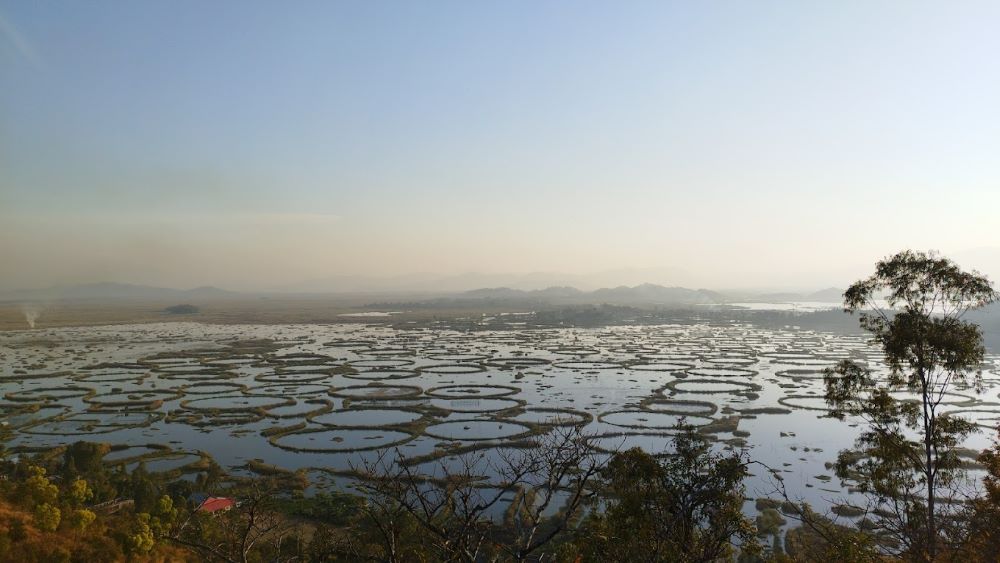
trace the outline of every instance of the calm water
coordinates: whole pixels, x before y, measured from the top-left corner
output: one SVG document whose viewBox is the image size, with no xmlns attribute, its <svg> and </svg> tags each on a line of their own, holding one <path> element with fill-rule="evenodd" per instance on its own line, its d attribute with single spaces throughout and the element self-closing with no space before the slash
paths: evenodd
<svg viewBox="0 0 1000 563">
<path fill-rule="evenodd" d="M 545 425 L 586 422 L 595 446 L 605 450 L 638 446 L 660 454 L 669 442 L 672 427 L 682 415 L 699 427 L 735 416 L 736 424 L 712 434 L 719 448 L 746 448 L 754 459 L 780 471 L 789 493 L 823 507 L 848 495 L 827 466 L 841 449 L 850 447 L 857 432 L 855 423 L 826 418 L 820 370 L 846 357 L 876 365 L 880 357 L 862 338 L 793 330 L 777 331 L 741 326 L 678 325 L 464 333 L 446 329 L 396 330 L 375 325 L 222 326 L 172 322 L 168 324 L 26 331 L 0 334 L 0 378 L 7 425 L 16 429 L 8 447 L 42 448 L 84 439 L 134 447 L 109 455 L 111 462 L 150 454 L 149 470 L 169 471 L 198 461 L 206 453 L 235 474 L 251 459 L 290 469 L 309 468 L 314 481 L 346 483 L 336 474 L 375 456 L 378 448 L 397 447 L 406 456 L 430 456 L 418 467 L 430 472 L 455 458 L 433 455 L 451 444 L 478 444 L 490 455 Z M 987 391 L 980 395 L 962 388 L 946 401 L 987 428 L 1000 421 L 998 359 L 992 356 L 985 372 Z M 773 488 L 768 472 L 759 468 L 747 489 L 751 498 L 768 494 Z M 304 428 L 268 441 L 262 431 L 298 424 Z M 982 432 L 967 445 L 981 449 L 989 444 L 990 432 Z M 247 347 L 251 341 L 275 342 L 273 350 Z M 34 414 L 15 411 L 33 403 L 42 407 Z M 336 373 L 348 364 L 357 374 Z"/>
</svg>

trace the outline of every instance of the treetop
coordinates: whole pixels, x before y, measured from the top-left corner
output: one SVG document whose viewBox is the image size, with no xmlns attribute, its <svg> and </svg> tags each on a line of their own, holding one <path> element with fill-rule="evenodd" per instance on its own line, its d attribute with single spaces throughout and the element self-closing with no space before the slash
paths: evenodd
<svg viewBox="0 0 1000 563">
<path fill-rule="evenodd" d="M 889 306 L 895 308 L 900 305 L 909 312 L 925 315 L 939 313 L 949 316 L 961 315 L 967 310 L 979 308 L 996 301 L 1000 297 L 987 277 L 975 270 L 965 272 L 956 263 L 933 252 L 922 252 L 906 250 L 877 262 L 875 273 L 868 278 L 854 283 L 845 293 L 844 309 L 850 313 L 866 307 L 877 308 L 874 300 L 884 297 Z"/>
</svg>

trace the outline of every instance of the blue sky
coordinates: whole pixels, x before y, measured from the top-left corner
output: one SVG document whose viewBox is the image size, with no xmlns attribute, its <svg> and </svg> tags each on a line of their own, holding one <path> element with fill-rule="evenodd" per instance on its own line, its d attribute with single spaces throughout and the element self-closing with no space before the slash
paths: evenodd
<svg viewBox="0 0 1000 563">
<path fill-rule="evenodd" d="M 394 275 L 410 272 L 589 272 L 625 268 L 670 272 L 650 281 L 723 287 L 832 285 L 849 282 L 885 254 L 908 247 L 987 257 L 979 266 L 989 271 L 1000 246 L 1000 4 L 993 2 L 294 2 L 0 2 L 0 260 L 12 266 L 1 282 L 5 287 L 106 279 L 175 285 L 216 284 L 255 289 L 344 274 Z"/>
</svg>

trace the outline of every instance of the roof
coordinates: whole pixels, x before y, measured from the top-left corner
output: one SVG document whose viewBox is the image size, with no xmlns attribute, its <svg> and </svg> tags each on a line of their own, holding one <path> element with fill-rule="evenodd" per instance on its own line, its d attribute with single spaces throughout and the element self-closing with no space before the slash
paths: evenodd
<svg viewBox="0 0 1000 563">
<path fill-rule="evenodd" d="M 224 497 L 208 497 L 198 506 L 197 510 L 208 512 L 213 512 L 228 509 L 235 505 L 235 501 L 233 499 Z"/>
</svg>

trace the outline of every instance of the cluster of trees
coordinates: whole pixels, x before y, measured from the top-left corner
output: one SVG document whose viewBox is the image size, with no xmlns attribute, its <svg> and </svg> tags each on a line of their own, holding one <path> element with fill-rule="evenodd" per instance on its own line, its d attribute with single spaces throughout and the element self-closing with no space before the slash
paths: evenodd
<svg viewBox="0 0 1000 563">
<path fill-rule="evenodd" d="M 418 469 L 397 451 L 387 452 L 357 468 L 362 495 L 302 496 L 303 480 L 282 473 L 258 479 L 226 479 L 216 465 L 192 481 L 164 482 L 143 470 L 105 469 L 105 446 L 80 442 L 59 454 L 3 463 L 0 485 L 0 561 L 120 561 L 124 560 L 258 562 L 382 561 L 399 562 L 604 561 L 786 563 L 801 561 L 1000 561 L 1000 442 L 978 456 L 984 477 L 972 477 L 960 446 L 977 427 L 943 409 L 944 398 L 956 387 L 980 387 L 984 350 L 979 326 L 964 319 L 966 313 L 998 299 L 987 279 L 934 255 L 906 251 L 879 263 L 875 274 L 846 291 L 846 309 L 860 313 L 862 325 L 883 349 L 887 371 L 846 360 L 825 374 L 826 398 L 835 416 L 864 422 L 855 448 L 838 455 L 836 474 L 866 500 L 847 506 L 862 517 L 845 524 L 788 497 L 775 476 L 775 499 L 758 499 L 756 520 L 746 516 L 745 480 L 758 465 L 743 452 L 719 449 L 692 427 L 681 425 L 668 452 L 655 456 L 638 449 L 602 455 L 578 429 L 553 429 L 533 449 L 508 449 L 488 456 L 476 450 Z M 216 514 L 197 510 L 185 500 L 193 490 L 225 494 L 241 501 L 234 509 Z M 130 501 L 111 515 L 97 507 L 119 497 Z M 781 529 L 789 519 L 797 521 L 782 538 Z"/>
<path fill-rule="evenodd" d="M 77 442 L 64 449 L 59 456 L 43 455 L 31 459 L 3 460 L 0 484 L 0 560 L 26 562 L 117 561 L 154 555 L 158 558 L 183 558 L 183 554 L 167 546 L 154 551 L 156 535 L 169 527 L 176 514 L 171 496 L 161 490 L 161 484 L 149 476 L 142 465 L 129 474 L 122 466 L 111 472 L 101 460 L 108 450 L 107 445 L 84 442 Z"/>
<path fill-rule="evenodd" d="M 760 553 L 754 523 L 741 512 L 748 461 L 739 453 L 713 453 L 709 442 L 692 427 L 684 427 L 674 443 L 675 456 L 657 458 L 635 448 L 610 457 L 597 453 L 578 430 L 554 431 L 534 449 L 509 451 L 494 459 L 473 451 L 458 457 L 458 464 L 443 463 L 430 480 L 387 453 L 357 470 L 367 473 L 364 495 L 300 495 L 304 483 L 285 474 L 223 483 L 201 474 L 197 482 L 159 480 L 140 467 L 131 472 L 106 470 L 102 458 L 108 447 L 82 441 L 66 448 L 61 456 L 4 463 L 0 494 L 0 561 L 218 561 L 222 562 L 337 561 L 593 561 L 711 561 Z M 205 488 L 239 498 L 238 506 L 217 514 L 200 511 L 185 500 L 191 491 Z M 488 486 L 482 483 L 484 473 L 495 477 Z"/>
<path fill-rule="evenodd" d="M 164 309 L 164 313 L 173 314 L 195 314 L 200 312 L 200 309 L 196 306 L 189 304 L 181 304 L 177 305 L 169 306 Z"/>
<path fill-rule="evenodd" d="M 654 456 L 635 448 L 604 458 L 584 445 L 586 437 L 571 431 L 549 438 L 536 450 L 513 452 L 499 461 L 470 453 L 428 480 L 386 456 L 368 465 L 367 494 L 301 497 L 301 483 L 275 476 L 241 481 L 224 489 L 241 501 L 234 509 L 213 514 L 195 511 L 184 495 L 208 482 L 170 486 L 137 468 L 134 472 L 70 471 L 72 452 L 101 453 L 101 445 L 76 443 L 55 463 L 39 459 L 6 465 L 0 493 L 0 561 L 216 561 L 223 562 L 428 561 L 468 562 L 489 561 L 601 561 L 787 563 L 803 561 L 916 561 L 939 560 L 996 561 L 1000 549 L 1000 446 L 984 453 L 986 494 L 965 505 L 952 522 L 967 526 L 966 542 L 957 549 L 939 547 L 933 558 L 904 544 L 890 541 L 876 529 L 841 525 L 789 499 L 757 503 L 761 514 L 754 520 L 744 514 L 744 482 L 754 464 L 743 453 L 719 451 L 692 427 L 683 427 L 672 444 L 670 456 Z M 132 496 L 134 501 L 113 513 L 92 507 L 99 490 Z M 777 529 L 789 518 L 800 522 L 782 538 Z M 484 472 L 500 478 L 485 487 L 480 481 Z M 913 538 L 920 539 L 919 521 L 913 522 Z"/>
</svg>

